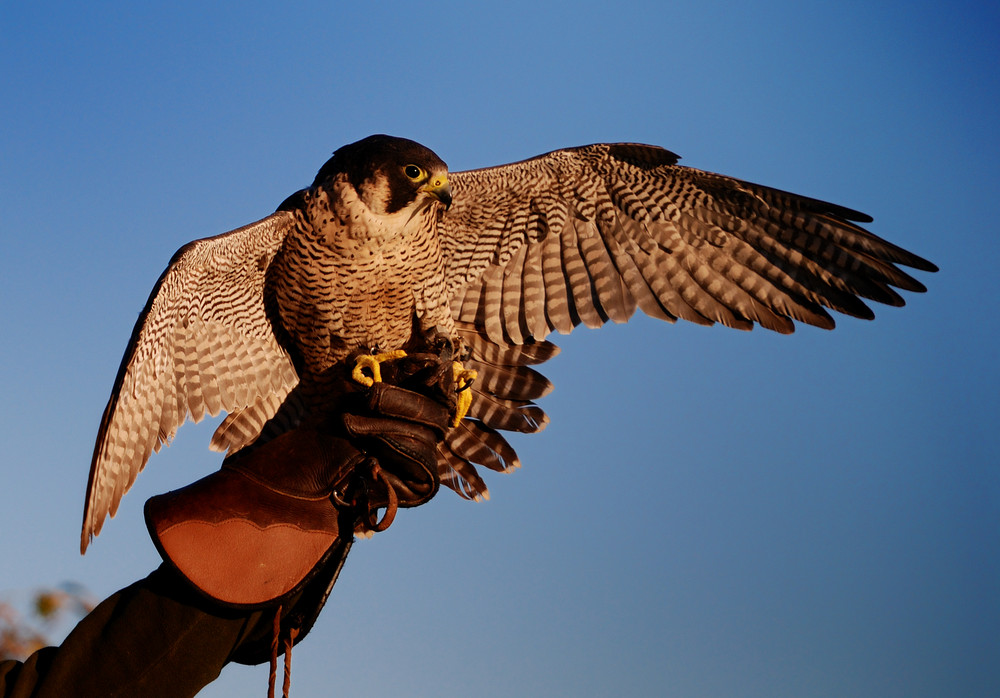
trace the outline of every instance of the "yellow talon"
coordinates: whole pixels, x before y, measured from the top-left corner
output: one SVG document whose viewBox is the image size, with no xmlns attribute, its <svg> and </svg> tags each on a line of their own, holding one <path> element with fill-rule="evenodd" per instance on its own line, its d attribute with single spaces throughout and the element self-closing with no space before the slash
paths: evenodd
<svg viewBox="0 0 1000 698">
<path fill-rule="evenodd" d="M 367 354 L 360 355 L 356 360 L 356 364 L 352 372 L 352 379 L 366 387 L 370 387 L 376 383 L 382 381 L 380 367 L 381 362 L 388 361 L 401 358 L 406 356 L 406 352 L 402 350 L 396 350 L 397 351 L 379 353 L 375 355 Z M 366 368 L 370 370 L 371 376 L 364 373 Z"/>
<path fill-rule="evenodd" d="M 453 362 L 453 378 L 456 388 L 457 396 L 456 414 L 452 421 L 452 426 L 458 426 L 461 421 L 469 411 L 472 401 L 472 393 L 470 389 L 472 384 L 478 375 L 477 371 L 470 369 L 465 369 L 460 362 Z"/>
<path fill-rule="evenodd" d="M 381 375 L 380 364 L 385 361 L 389 361 L 405 357 L 407 352 L 401 350 L 370 355 L 366 354 L 358 355 L 352 374 L 352 379 L 368 388 L 382 380 Z M 471 407 L 472 397 L 471 386 L 478 375 L 477 371 L 470 369 L 465 369 L 460 362 L 453 362 L 453 380 L 457 397 L 456 413 L 452 421 L 452 426 L 457 426 L 466 415 Z"/>
</svg>

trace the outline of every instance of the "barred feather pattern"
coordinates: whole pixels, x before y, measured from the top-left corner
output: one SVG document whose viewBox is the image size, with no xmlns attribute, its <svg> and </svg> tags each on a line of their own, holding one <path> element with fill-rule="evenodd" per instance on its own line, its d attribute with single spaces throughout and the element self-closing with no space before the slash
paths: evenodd
<svg viewBox="0 0 1000 698">
<path fill-rule="evenodd" d="M 226 234 L 191 243 L 180 249 L 156 284 L 132 334 L 99 429 L 87 491 L 81 549 L 101 530 L 105 516 L 115 514 L 120 500 L 152 454 L 169 442 L 186 418 L 198 422 L 207 414 L 216 416 L 220 411 L 239 412 L 265 395 L 280 402 L 299 380 L 286 350 L 277 341 L 263 304 L 264 273 L 293 223 L 290 213 L 279 213 Z"/>
<path fill-rule="evenodd" d="M 296 235 L 289 236 L 268 272 L 282 326 L 294 339 L 301 372 L 317 378 L 359 348 L 389 351 L 408 347 L 414 332 L 414 317 L 419 323 L 420 335 L 439 330 L 451 335 L 454 328 L 444 281 L 444 267 L 438 237 L 432 233 L 437 216 L 435 208 L 426 206 L 415 212 L 405 211 L 399 222 L 370 215 L 346 181 L 336 181 L 330 189 L 319 187 L 303 192 L 303 208 L 295 214 L 303 220 Z"/>
<path fill-rule="evenodd" d="M 472 387 L 473 397 L 469 413 L 459 426 L 451 430 L 438 448 L 439 473 L 442 483 L 464 497 L 477 500 L 489 498 L 488 488 L 476 470 L 476 464 L 498 472 L 509 472 L 521 465 L 514 449 L 500 432 L 538 433 L 548 424 L 548 417 L 534 401 L 547 395 L 552 389 L 551 382 L 531 367 L 558 355 L 558 346 L 548 341 L 531 342 L 523 345 L 498 344 L 483 336 L 472 324 L 456 323 L 456 335 L 468 348 L 471 356 L 464 365 L 477 371 L 478 376 Z"/>
<path fill-rule="evenodd" d="M 935 265 L 859 227 L 872 219 L 852 209 L 676 164 L 678 156 L 661 148 L 637 144 L 600 144 L 552 152 L 523 162 L 451 174 L 451 208 L 414 202 L 396 158 L 422 151 L 430 168 L 444 168 L 442 161 L 417 143 L 375 136 L 339 150 L 320 171 L 313 186 L 290 197 L 278 213 L 233 232 L 189 244 L 178 252 L 156 285 L 132 335 L 100 427 L 91 470 L 81 547 L 85 549 L 152 453 L 170 440 L 183 420 L 229 412 L 212 441 L 213 449 L 232 451 L 295 426 L 323 391 L 322 375 L 357 348 L 419 349 L 424 335 L 443 331 L 471 350 L 467 366 L 479 372 L 470 413 L 437 447 L 441 481 L 466 498 L 488 498 L 488 489 L 476 466 L 506 473 L 521 463 L 501 431 L 535 433 L 549 420 L 536 403 L 552 386 L 534 367 L 558 353 L 548 334 L 627 321 L 638 309 L 655 318 L 791 333 L 797 321 L 829 329 L 835 324 L 828 310 L 866 319 L 873 316 L 866 300 L 902 307 L 901 291 L 922 292 L 925 286 L 899 267 L 935 272 Z M 393 164 L 373 174 L 357 160 L 361 152 Z"/>
<path fill-rule="evenodd" d="M 188 416 L 196 422 L 206 414 L 229 413 L 212 439 L 212 448 L 232 453 L 257 440 L 266 426 L 270 437 L 295 426 L 306 413 L 321 409 L 326 396 L 324 374 L 358 348 L 389 350 L 410 346 L 417 317 L 418 338 L 432 331 L 452 332 L 453 324 L 443 279 L 443 263 L 437 237 L 432 234 L 437 209 L 426 204 L 391 215 L 373 215 L 342 176 L 301 193 L 300 206 L 229 234 L 192 243 L 179 251 L 152 294 L 122 364 L 121 375 L 103 418 L 91 470 L 81 549 L 99 532 L 105 516 L 114 514 L 120 500 L 150 456 L 169 440 Z M 286 400 L 295 387 L 294 402 Z"/>
<path fill-rule="evenodd" d="M 609 321 L 624 322 L 639 308 L 653 317 L 750 329 L 755 324 L 783 333 L 793 332 L 795 320 L 825 328 L 835 326 L 826 308 L 865 319 L 873 315 L 861 298 L 898 306 L 904 301 L 891 287 L 923 292 L 924 286 L 895 265 L 933 271 L 934 265 L 864 230 L 852 221 L 871 221 L 866 215 L 843 207 L 679 165 L 674 154 L 657 147 L 634 144 L 601 144 L 559 151 L 514 164 L 453 174 L 455 203 L 443 220 L 441 234 L 456 321 L 472 323 L 496 343 L 515 343 L 544 338 L 554 330 L 565 334 L 580 324 L 595 328 Z"/>
<path fill-rule="evenodd" d="M 552 332 L 568 333 L 580 324 L 592 327 L 628 321 L 637 308 L 653 317 L 673 322 L 679 318 L 704 325 L 718 323 L 747 331 L 757 324 L 780 333 L 792 333 L 795 320 L 831 330 L 835 324 L 827 309 L 866 319 L 874 316 L 862 298 L 901 307 L 903 300 L 890 286 L 921 293 L 923 285 L 898 268 L 897 264 L 933 272 L 937 267 L 855 225 L 871 218 L 850 209 L 731 178 L 676 165 L 678 156 L 661 148 L 636 144 L 602 144 L 558 151 L 509 165 L 452 174 L 454 204 L 442 220 L 440 230 L 452 308 L 459 334 L 473 347 L 473 364 L 480 372 L 470 418 L 440 447 L 442 482 L 470 499 L 489 497 L 475 464 L 503 472 L 519 466 L 518 458 L 498 430 L 539 431 L 548 419 L 532 401 L 548 392 L 547 381 L 528 367 L 554 355 L 555 345 L 543 340 Z M 531 361 L 514 349 L 542 352 Z"/>
</svg>

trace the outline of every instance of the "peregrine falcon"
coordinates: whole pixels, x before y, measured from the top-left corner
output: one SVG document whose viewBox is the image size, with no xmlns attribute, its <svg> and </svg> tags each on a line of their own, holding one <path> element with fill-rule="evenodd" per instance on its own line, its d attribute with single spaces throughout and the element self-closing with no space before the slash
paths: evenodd
<svg viewBox="0 0 1000 698">
<path fill-rule="evenodd" d="M 186 420 L 227 412 L 211 441 L 212 449 L 231 452 L 296 425 L 307 413 L 327 371 L 358 350 L 416 350 L 441 333 L 469 350 L 467 366 L 478 372 L 471 409 L 437 449 L 441 481 L 466 498 L 489 497 L 476 465 L 507 472 L 520 462 L 500 431 L 538 432 L 548 419 L 534 401 L 548 393 L 551 384 L 533 368 L 558 353 L 548 334 L 627 321 L 638 308 L 653 317 L 749 330 L 756 324 L 781 333 L 793 332 L 794 320 L 830 330 L 835 324 L 827 309 L 863 319 L 874 315 L 861 298 L 900 307 L 905 301 L 893 288 L 922 293 L 924 286 L 898 267 L 935 271 L 935 265 L 858 227 L 872 218 L 851 209 L 677 164 L 678 156 L 659 147 L 631 143 L 603 144 L 560 150 L 512 164 L 452 174 L 432 150 L 408 140 L 378 134 L 338 149 L 319 171 L 312 185 L 288 197 L 271 216 L 236 230 L 186 244 L 175 255 L 156 284 L 134 328 L 100 425 L 90 472 L 80 551 L 84 551 L 148 460 Z"/>
</svg>

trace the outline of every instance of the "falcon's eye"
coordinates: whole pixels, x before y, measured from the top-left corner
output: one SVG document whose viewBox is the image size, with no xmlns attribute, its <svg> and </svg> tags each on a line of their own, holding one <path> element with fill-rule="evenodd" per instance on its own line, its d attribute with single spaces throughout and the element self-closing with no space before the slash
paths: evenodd
<svg viewBox="0 0 1000 698">
<path fill-rule="evenodd" d="M 405 175 L 410 179 L 416 182 L 425 178 L 426 174 L 424 170 L 416 165 L 411 164 L 404 166 L 403 170 Z"/>
</svg>

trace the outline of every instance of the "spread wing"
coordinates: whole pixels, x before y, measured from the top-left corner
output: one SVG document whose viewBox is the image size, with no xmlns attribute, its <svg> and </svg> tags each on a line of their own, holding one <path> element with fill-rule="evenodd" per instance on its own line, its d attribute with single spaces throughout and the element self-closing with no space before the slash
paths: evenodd
<svg viewBox="0 0 1000 698">
<path fill-rule="evenodd" d="M 727 177 L 677 165 L 677 156 L 661 148 L 635 144 L 602 144 L 553 152 L 527 161 L 450 175 L 454 202 L 439 224 L 455 318 L 460 327 L 505 352 L 525 343 L 551 348 L 543 339 L 555 330 L 566 334 L 581 323 L 591 327 L 628 320 L 638 308 L 652 316 L 673 322 L 679 318 L 705 325 L 716 323 L 749 331 L 756 324 L 785 334 L 794 331 L 794 320 L 829 329 L 835 326 L 828 309 L 860 318 L 874 317 L 864 299 L 901 307 L 904 299 L 893 289 L 921 292 L 925 287 L 898 267 L 903 266 L 934 272 L 936 266 L 862 229 L 854 222 L 870 222 L 869 216 L 846 208 Z M 502 369 L 508 378 L 495 392 L 479 384 L 473 405 L 500 405 L 500 414 L 523 413 L 528 402 L 548 390 L 524 360 Z M 455 471 L 476 462 L 498 470 L 498 459 L 516 465 L 516 457 L 489 422 L 473 413 L 469 428 L 478 431 L 469 441 L 490 451 L 487 457 L 452 437 L 445 458 Z M 485 485 L 454 474 L 467 495 L 485 495 Z M 544 415 L 535 415 L 536 428 L 544 427 Z M 536 389 L 525 391 L 523 378 Z"/>
<path fill-rule="evenodd" d="M 100 425 L 91 467 L 83 522 L 81 552 L 100 531 L 106 515 L 114 515 L 121 500 L 152 453 L 170 440 L 187 417 L 197 422 L 207 413 L 214 416 L 224 409 L 231 417 L 249 414 L 262 424 L 298 381 L 292 362 L 278 342 L 265 308 L 264 293 L 266 270 L 290 228 L 292 215 L 281 211 L 258 222 L 215 237 L 192 242 L 178 251 L 156 284 L 134 328 Z M 223 446 L 238 448 L 241 440 L 230 433 Z"/>
</svg>

